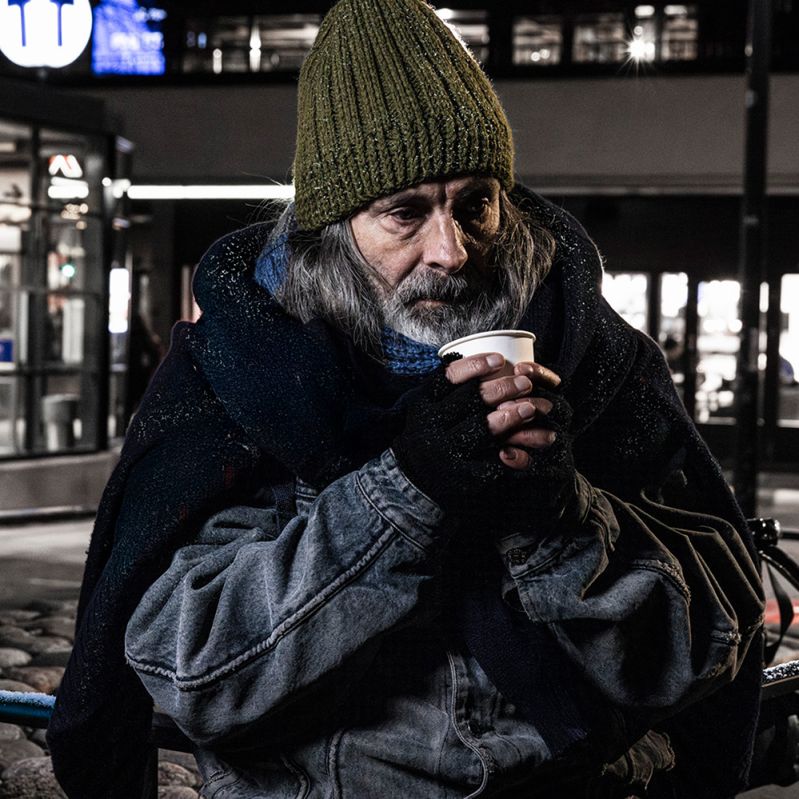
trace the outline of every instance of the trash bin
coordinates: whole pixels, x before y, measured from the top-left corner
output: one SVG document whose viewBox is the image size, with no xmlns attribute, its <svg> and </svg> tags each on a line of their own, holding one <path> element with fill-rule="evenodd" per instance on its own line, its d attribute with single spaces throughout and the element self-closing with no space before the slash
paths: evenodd
<svg viewBox="0 0 799 799">
<path fill-rule="evenodd" d="M 42 397 L 42 416 L 45 427 L 46 449 L 51 450 L 59 450 L 70 449 L 75 446 L 74 423 L 77 418 L 79 397 L 71 394 L 53 394 Z"/>
</svg>

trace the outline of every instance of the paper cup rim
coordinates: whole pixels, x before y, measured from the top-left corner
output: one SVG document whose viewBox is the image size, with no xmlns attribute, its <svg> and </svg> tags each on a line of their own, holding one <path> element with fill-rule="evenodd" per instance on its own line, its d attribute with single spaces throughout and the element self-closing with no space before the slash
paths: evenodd
<svg viewBox="0 0 799 799">
<path fill-rule="evenodd" d="M 438 351 L 438 357 L 443 357 L 444 352 L 451 349 L 455 346 L 483 338 L 498 336 L 505 336 L 517 338 L 528 338 L 535 342 L 536 338 L 534 333 L 528 331 L 509 329 L 511 330 L 498 330 L 486 331 L 465 336 L 446 343 Z"/>
</svg>

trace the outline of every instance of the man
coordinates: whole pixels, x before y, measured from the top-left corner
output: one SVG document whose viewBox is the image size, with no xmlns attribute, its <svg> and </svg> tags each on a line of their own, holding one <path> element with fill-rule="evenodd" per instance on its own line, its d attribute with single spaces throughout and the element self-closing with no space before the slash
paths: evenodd
<svg viewBox="0 0 799 799">
<path fill-rule="evenodd" d="M 203 259 L 194 284 L 203 319 L 176 328 L 169 356 L 150 386 L 102 503 L 87 565 L 75 648 L 48 733 L 57 774 L 70 797 L 136 796 L 152 697 L 197 744 L 206 797 L 527 797 L 630 796 L 731 797 L 746 780 L 758 703 L 763 597 L 743 521 L 714 461 L 681 408 L 657 345 L 622 322 L 599 297 L 600 259 L 592 242 L 570 216 L 513 182 L 511 131 L 497 98 L 475 60 L 422 0 L 342 0 L 327 16 L 300 76 L 295 200 L 275 226 L 256 225 L 218 242 Z M 516 327 L 536 332 L 537 362 L 508 366 L 492 353 L 440 363 L 436 348 L 451 339 L 485 329 Z"/>
</svg>

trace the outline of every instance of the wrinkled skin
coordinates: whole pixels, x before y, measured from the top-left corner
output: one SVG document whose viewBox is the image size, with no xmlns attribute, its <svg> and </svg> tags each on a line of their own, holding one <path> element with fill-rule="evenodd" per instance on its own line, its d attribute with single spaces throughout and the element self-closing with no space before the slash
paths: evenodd
<svg viewBox="0 0 799 799">
<path fill-rule="evenodd" d="M 446 180 L 429 181 L 374 201 L 353 216 L 350 223 L 355 242 L 361 254 L 374 271 L 378 288 L 386 297 L 413 282 L 415 278 L 433 273 L 442 279 L 463 273 L 478 281 L 487 273 L 491 248 L 498 234 L 500 219 L 499 201 L 500 183 L 494 178 L 469 176 Z M 555 433 L 535 427 L 535 420 L 551 410 L 551 403 L 544 398 L 528 397 L 535 387 L 555 388 L 561 380 L 554 372 L 534 363 L 516 363 L 511 377 L 506 375 L 505 362 L 500 354 L 485 353 L 450 363 L 445 374 L 452 383 L 460 384 L 475 378 L 481 382 L 481 396 L 490 410 L 487 414 L 489 430 L 503 445 L 499 460 L 512 469 L 526 469 L 530 463 L 531 451 L 553 444 Z M 446 300 L 421 298 L 412 303 L 418 309 L 446 306 Z"/>
</svg>

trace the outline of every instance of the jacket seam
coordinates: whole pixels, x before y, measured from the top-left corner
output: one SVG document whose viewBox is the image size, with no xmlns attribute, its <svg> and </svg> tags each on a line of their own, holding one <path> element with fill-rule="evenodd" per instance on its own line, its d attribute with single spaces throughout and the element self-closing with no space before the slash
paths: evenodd
<svg viewBox="0 0 799 799">
<path fill-rule="evenodd" d="M 167 678 L 174 682 L 179 691 L 187 692 L 204 688 L 276 647 L 282 639 L 328 603 L 337 593 L 368 568 L 371 564 L 388 546 L 395 535 L 394 529 L 384 533 L 357 562 L 337 578 L 310 601 L 285 620 L 266 638 L 234 658 L 204 675 L 190 678 L 179 677 L 176 670 L 159 665 L 147 663 L 128 656 L 126 661 L 138 671 Z"/>
<path fill-rule="evenodd" d="M 363 497 L 379 516 L 398 534 L 415 548 L 426 554 L 427 550 L 423 544 L 417 541 L 402 529 L 390 518 L 385 514 L 370 496 L 362 482 L 360 473 L 355 475 L 356 484 Z"/>
</svg>

